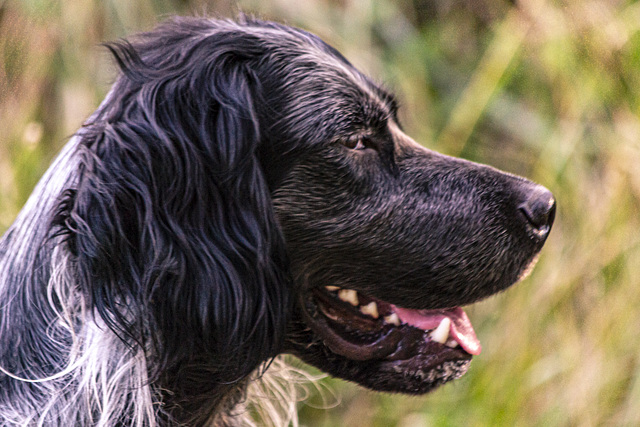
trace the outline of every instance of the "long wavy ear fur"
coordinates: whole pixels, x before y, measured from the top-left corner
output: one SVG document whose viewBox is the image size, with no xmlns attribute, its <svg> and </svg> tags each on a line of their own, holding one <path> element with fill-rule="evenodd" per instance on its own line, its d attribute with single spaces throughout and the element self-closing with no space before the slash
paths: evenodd
<svg viewBox="0 0 640 427">
<path fill-rule="evenodd" d="M 89 300 L 89 309 L 130 346 L 142 346 L 150 361 L 150 375 L 179 391 L 183 383 L 189 383 L 188 396 L 210 393 L 213 387 L 237 382 L 280 351 L 290 307 L 286 259 L 283 241 L 272 211 L 269 192 L 256 153 L 261 137 L 256 101 L 260 96 L 260 83 L 250 68 L 262 51 L 258 40 L 240 30 L 221 33 L 201 21 L 172 20 L 133 44 L 122 42 L 108 46 L 123 71 L 102 111 L 82 131 L 82 161 L 77 188 L 66 195 L 55 220 L 71 251 L 79 288 Z M 209 375 L 193 376 L 204 371 Z"/>
</svg>

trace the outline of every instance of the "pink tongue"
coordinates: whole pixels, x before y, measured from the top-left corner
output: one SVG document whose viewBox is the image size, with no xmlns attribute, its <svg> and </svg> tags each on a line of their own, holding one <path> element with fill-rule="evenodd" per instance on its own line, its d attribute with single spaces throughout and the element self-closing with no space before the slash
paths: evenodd
<svg viewBox="0 0 640 427">
<path fill-rule="evenodd" d="M 403 308 L 392 305 L 393 309 L 400 319 L 403 322 L 420 329 L 427 330 L 435 329 L 446 316 L 451 320 L 450 337 L 460 344 L 461 347 L 470 354 L 475 355 L 479 355 L 481 351 L 481 345 L 476 335 L 472 325 L 466 313 L 461 308 L 457 307 L 453 309 L 441 310 L 416 310 Z"/>
</svg>

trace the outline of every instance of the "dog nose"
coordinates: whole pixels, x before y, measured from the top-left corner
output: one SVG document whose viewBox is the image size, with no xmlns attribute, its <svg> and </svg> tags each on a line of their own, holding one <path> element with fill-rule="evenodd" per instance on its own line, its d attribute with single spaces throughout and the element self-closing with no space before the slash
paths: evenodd
<svg viewBox="0 0 640 427">
<path fill-rule="evenodd" d="M 518 209 L 529 226 L 534 236 L 543 239 L 548 235 L 555 218 L 556 203 L 553 194 L 543 186 L 537 185 L 526 195 L 526 200 L 519 205 Z"/>
</svg>

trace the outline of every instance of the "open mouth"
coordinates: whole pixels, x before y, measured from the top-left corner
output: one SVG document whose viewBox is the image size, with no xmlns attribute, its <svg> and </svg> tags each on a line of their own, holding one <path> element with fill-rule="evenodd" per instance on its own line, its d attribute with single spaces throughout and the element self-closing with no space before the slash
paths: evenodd
<svg viewBox="0 0 640 427">
<path fill-rule="evenodd" d="M 481 346 L 469 319 L 465 312 L 459 307 L 431 310 L 420 310 L 404 308 L 356 291 L 331 286 L 314 288 L 304 303 L 302 312 L 306 323 L 331 354 L 327 356 L 341 359 L 343 363 L 359 367 L 368 366 L 363 371 L 387 372 L 388 379 L 385 383 L 376 382 L 375 389 L 382 391 L 396 391 L 419 394 L 429 391 L 439 385 L 462 376 L 466 371 L 472 356 L 480 354 Z"/>
</svg>

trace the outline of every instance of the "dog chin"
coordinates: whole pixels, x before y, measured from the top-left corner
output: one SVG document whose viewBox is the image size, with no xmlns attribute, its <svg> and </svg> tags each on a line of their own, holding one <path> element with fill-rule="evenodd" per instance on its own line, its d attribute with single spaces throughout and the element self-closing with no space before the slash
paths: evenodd
<svg viewBox="0 0 640 427">
<path fill-rule="evenodd" d="M 522 271 L 518 277 L 517 283 L 525 279 L 531 274 L 535 267 L 539 259 L 539 253 L 534 256 L 530 262 Z"/>
<path fill-rule="evenodd" d="M 460 307 L 432 310 L 418 310 L 402 308 L 388 302 L 351 290 L 328 286 L 323 288 L 315 288 L 305 297 L 300 299 L 298 308 L 301 321 L 298 331 L 292 335 L 289 351 L 308 363 L 334 376 L 355 382 L 365 387 L 378 391 L 412 394 L 424 394 L 445 383 L 458 378 L 466 373 L 473 355 L 480 354 L 481 346 L 466 314 Z"/>
</svg>

